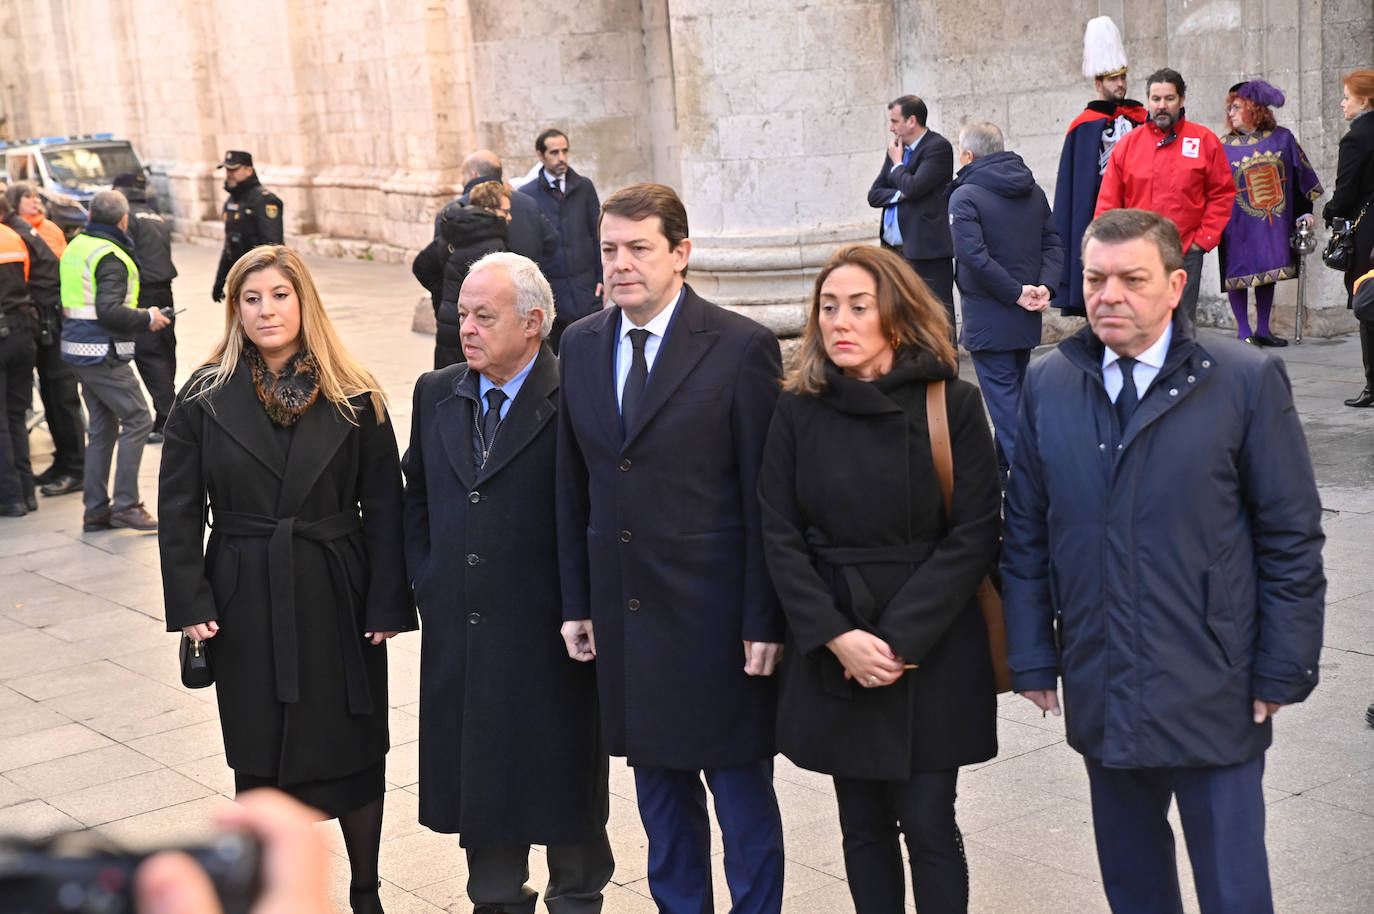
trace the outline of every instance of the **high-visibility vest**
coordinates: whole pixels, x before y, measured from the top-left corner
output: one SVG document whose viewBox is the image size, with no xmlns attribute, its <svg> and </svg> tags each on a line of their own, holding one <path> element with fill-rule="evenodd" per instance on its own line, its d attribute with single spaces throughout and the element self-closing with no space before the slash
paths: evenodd
<svg viewBox="0 0 1374 914">
<path fill-rule="evenodd" d="M 98 364 L 109 352 L 112 345 L 117 357 L 127 361 L 134 357 L 134 339 L 100 326 L 96 309 L 96 266 L 105 256 L 113 254 L 124 264 L 128 272 L 127 290 L 123 306 L 136 309 L 139 295 L 139 271 L 132 258 L 118 245 L 106 239 L 82 233 L 71 240 L 62 256 L 60 266 L 61 297 L 64 315 L 62 331 L 61 352 L 63 359 L 71 363 L 85 365 Z"/>
</svg>

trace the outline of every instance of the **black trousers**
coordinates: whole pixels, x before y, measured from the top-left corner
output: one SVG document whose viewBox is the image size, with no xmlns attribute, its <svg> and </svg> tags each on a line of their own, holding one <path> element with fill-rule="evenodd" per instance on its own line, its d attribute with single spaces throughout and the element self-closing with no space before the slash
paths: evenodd
<svg viewBox="0 0 1374 914">
<path fill-rule="evenodd" d="M 604 830 L 595 838 L 579 844 L 547 845 L 546 852 L 549 879 L 545 892 L 545 905 L 552 914 L 596 914 L 602 910 L 602 891 L 614 872 L 614 859 Z M 539 894 L 527 885 L 530 845 L 477 845 L 465 847 L 468 869 L 467 894 L 474 905 L 494 905 L 505 914 L 534 914 Z"/>
<path fill-rule="evenodd" d="M 1175 318 L 1178 325 L 1190 328 L 1195 327 L 1197 307 L 1200 287 L 1200 274 L 1205 254 L 1200 250 L 1190 250 L 1184 254 L 1183 267 L 1187 275 L 1187 280 L 1177 308 L 1178 314 Z"/>
<path fill-rule="evenodd" d="M 30 458 L 26 413 L 31 401 L 32 377 L 36 351 L 34 339 L 22 314 L 13 313 L 0 317 L 8 331 L 0 340 L 0 402 L 3 406 L 6 427 L 0 437 L 0 505 L 22 505 L 34 493 L 34 485 Z"/>
<path fill-rule="evenodd" d="M 943 304 L 948 318 L 951 342 L 957 346 L 957 337 L 956 314 L 953 302 L 954 272 L 954 262 L 952 258 L 938 258 L 918 259 L 906 258 L 901 249 L 883 242 L 882 246 L 903 256 L 933 293 Z"/>
<path fill-rule="evenodd" d="M 176 351 L 175 317 L 172 317 L 172 324 L 158 331 L 140 330 L 135 337 L 135 354 L 134 361 L 144 385 L 148 390 L 154 409 L 154 433 L 162 430 L 175 397 Z M 140 308 L 173 307 L 171 282 L 142 284 L 138 304 Z"/>
<path fill-rule="evenodd" d="M 54 458 L 50 468 L 60 475 L 68 475 L 81 478 L 84 471 L 86 444 L 86 432 L 81 410 L 81 402 L 77 377 L 70 364 L 61 358 L 60 341 L 55 339 L 52 345 L 38 345 L 36 362 L 40 397 L 45 413 L 45 422 L 54 444 Z"/>
<path fill-rule="evenodd" d="M 834 778 L 841 824 L 846 875 L 857 914 L 897 914 L 905 910 L 903 866 L 897 840 L 899 831 L 905 840 L 909 856 L 915 906 L 921 914 L 966 914 L 968 906 L 968 876 L 962 837 L 955 821 L 957 769 L 942 771 L 918 771 L 908 781 L 894 782 Z"/>
<path fill-rule="evenodd" d="M 1359 320 L 1359 336 L 1362 354 L 1365 382 L 1365 389 L 1374 391 L 1374 323 Z"/>
</svg>

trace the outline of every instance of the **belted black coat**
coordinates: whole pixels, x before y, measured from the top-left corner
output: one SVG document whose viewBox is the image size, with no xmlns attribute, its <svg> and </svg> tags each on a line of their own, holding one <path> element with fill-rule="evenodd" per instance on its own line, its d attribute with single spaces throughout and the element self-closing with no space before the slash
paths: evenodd
<svg viewBox="0 0 1374 914">
<path fill-rule="evenodd" d="M 460 833 L 464 846 L 499 844 L 571 844 L 591 839 L 607 819 L 607 757 L 601 746 L 594 667 L 569 658 L 560 635 L 561 611 L 554 502 L 558 366 L 552 351 L 544 347 L 502 422 L 481 469 L 474 463 L 474 411 L 479 410 L 479 376 L 462 363 L 422 375 L 415 386 L 411 439 L 404 461 L 406 554 L 423 623 L 420 698 L 420 822 L 435 831 Z"/>
<path fill-rule="evenodd" d="M 979 392 L 930 355 L 921 354 L 871 383 L 845 377 L 831 366 L 827 387 L 816 396 L 783 392 L 770 428 L 759 485 L 763 514 L 765 556 L 789 626 L 780 676 L 779 750 L 801 767 L 850 778 L 905 780 L 916 770 L 942 770 L 986 760 L 996 755 L 995 692 L 985 626 L 974 594 L 996 560 L 1000 496 L 995 457 Z M 908 663 L 917 665 L 891 686 L 869 689 L 843 677 L 843 666 L 825 643 L 855 628 L 877 634 Z M 946 517 L 927 430 L 926 389 L 935 380 L 944 380 L 955 478 L 951 510 Z"/>
<path fill-rule="evenodd" d="M 380 424 L 366 397 L 355 398 L 356 426 L 320 395 L 295 424 L 288 453 L 257 396 L 247 362 L 241 362 L 231 379 L 207 399 L 187 397 L 203 376 L 195 375 L 178 396 L 166 422 L 159 483 L 159 543 L 168 631 L 217 619 L 220 632 L 209 641 L 227 761 L 237 772 L 276 777 L 281 784 L 340 777 L 376 764 L 388 752 L 386 647 L 365 642 L 363 632 L 413 629 L 416 625 L 404 568 L 400 472 L 397 448 L 389 419 Z M 207 505 L 212 533 L 202 551 Z"/>
</svg>

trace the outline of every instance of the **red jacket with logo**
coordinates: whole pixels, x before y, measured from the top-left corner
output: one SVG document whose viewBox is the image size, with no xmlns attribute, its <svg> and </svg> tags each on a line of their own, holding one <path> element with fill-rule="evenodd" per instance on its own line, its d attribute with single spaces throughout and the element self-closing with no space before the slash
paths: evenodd
<svg viewBox="0 0 1374 914">
<path fill-rule="evenodd" d="M 1151 121 L 1123 136 L 1112 151 L 1100 186 L 1094 216 L 1114 208 L 1139 208 L 1156 212 L 1172 220 L 1179 230 L 1184 253 L 1195 243 L 1204 250 L 1215 249 L 1229 220 L 1236 189 L 1224 148 L 1213 132 L 1182 117 L 1167 135 Z"/>
</svg>

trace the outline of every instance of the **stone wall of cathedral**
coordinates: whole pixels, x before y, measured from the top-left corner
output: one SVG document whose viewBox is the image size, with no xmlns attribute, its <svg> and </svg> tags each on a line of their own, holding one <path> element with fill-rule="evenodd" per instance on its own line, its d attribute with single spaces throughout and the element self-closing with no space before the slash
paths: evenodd
<svg viewBox="0 0 1374 914">
<path fill-rule="evenodd" d="M 215 238 L 222 193 L 214 166 L 228 147 L 251 150 L 264 183 L 284 198 L 291 242 L 311 248 L 397 259 L 427 243 L 435 210 L 455 193 L 460 161 L 471 150 L 487 146 L 501 155 L 514 182 L 534 164 L 534 135 L 551 125 L 569 133 L 573 167 L 593 179 L 602 195 L 635 180 L 661 180 L 678 188 L 688 206 L 694 235 L 693 282 L 705 295 L 742 306 L 783 333 L 796 332 L 815 268 L 838 243 L 875 238 L 879 217 L 864 198 L 884 153 L 887 100 L 909 91 L 926 98 L 931 127 L 952 138 L 972 119 L 997 122 L 1052 196 L 1063 132 L 1093 94 L 1080 72 L 1082 25 L 1094 15 L 1112 14 L 1126 38 L 1133 97 L 1143 97 L 1146 73 L 1170 65 L 1188 79 L 1188 115 L 1220 130 L 1226 89 L 1235 81 L 1262 75 L 1289 94 L 1278 120 L 1295 131 L 1330 191 L 1335 175 L 1341 73 L 1374 64 L 1374 9 L 1367 0 L 1052 0 L 1038 4 L 993 0 L 600 0 L 554 6 L 521 0 L 211 0 L 195 4 L 129 0 L 0 1 L 0 138 L 110 131 L 134 141 L 184 234 Z M 1339 277 L 1311 261 L 1309 305 L 1343 306 Z M 1221 321 L 1227 313 L 1208 265 L 1202 312 Z M 1354 325 L 1340 308 L 1316 316 L 1312 330 L 1337 333 Z M 1296 283 L 1283 283 L 1279 302 L 1291 301 Z M 411 302 L 413 290 L 398 290 L 398 302 Z"/>
</svg>

